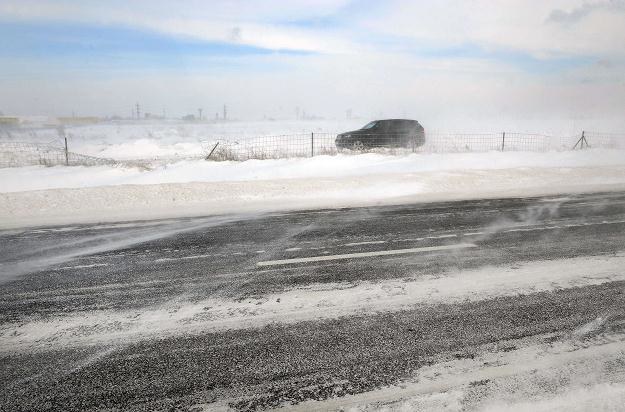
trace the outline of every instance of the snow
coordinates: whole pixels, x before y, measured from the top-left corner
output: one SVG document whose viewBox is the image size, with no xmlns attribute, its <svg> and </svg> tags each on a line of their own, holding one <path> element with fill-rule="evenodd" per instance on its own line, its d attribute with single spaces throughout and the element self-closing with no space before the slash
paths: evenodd
<svg viewBox="0 0 625 412">
<path fill-rule="evenodd" d="M 86 167 L 32 167 L 0 169 L 0 228 L 44 225 L 213 215 L 305 209 L 377 205 L 482 198 L 544 195 L 625 189 L 625 151 L 592 149 L 583 151 L 539 153 L 509 152 L 434 154 L 414 154 L 403 156 L 372 154 L 234 162 L 185 161 L 158 167 L 153 170 L 108 166 Z"/>
<path fill-rule="evenodd" d="M 456 173 L 472 170 L 496 170 L 522 168 L 565 168 L 625 166 L 625 150 L 597 150 L 537 153 L 533 152 L 506 152 L 430 154 L 412 154 L 404 156 L 395 156 L 375 154 L 325 156 L 306 158 L 214 162 L 201 160 L 177 162 L 158 166 L 152 170 L 112 166 L 78 166 L 69 168 L 62 166 L 51 167 L 39 166 L 0 169 L 0 193 L 61 188 L 74 188 L 130 184 L 145 184 L 207 182 L 249 181 L 306 178 L 332 178 L 355 176 L 433 172 L 451 172 Z"/>
<path fill-rule="evenodd" d="M 207 151 L 207 144 L 216 140 L 237 141 L 258 136 L 303 133 L 327 133 L 357 129 L 367 123 L 367 119 L 302 121 L 304 120 L 204 122 L 187 123 L 178 121 L 109 123 L 66 127 L 64 132 L 68 139 L 70 150 L 78 153 L 118 159 L 152 159 L 139 166 L 137 162 L 126 162 L 119 166 L 29 167 L 0 169 L 0 228 L 42 225 L 176 217 L 318 208 L 345 207 L 490 197 L 523 196 L 588 191 L 625 189 L 625 150 L 606 149 L 542 152 L 420 153 L 395 156 L 378 153 L 302 158 L 216 162 L 200 160 Z M 23 128 L 4 131 L 8 140 L 60 144 L 60 133 L 54 128 Z"/>
<path fill-rule="evenodd" d="M 621 358 L 623 342 L 615 335 L 598 338 L 592 346 L 574 339 L 566 340 L 552 344 L 544 344 L 532 338 L 519 341 L 524 347 L 507 352 L 486 346 L 486 351 L 471 359 L 452 360 L 422 367 L 417 374 L 397 384 L 358 394 L 318 401 L 310 400 L 287 408 L 291 411 L 340 411 L 359 412 L 382 411 L 388 412 L 411 411 L 450 411 L 473 410 L 486 412 L 505 411 L 614 411 L 621 410 L 625 400 L 625 387 L 622 374 L 618 369 L 611 366 Z M 472 386 L 476 382 L 481 382 L 479 386 Z"/>
<path fill-rule="evenodd" d="M 274 323 L 290 323 L 321 319 L 332 319 L 364 313 L 387 312 L 407 310 L 417 305 L 449 304 L 487 300 L 494 298 L 593 285 L 625 280 L 625 274 L 621 269 L 625 264 L 625 256 L 597 256 L 560 260 L 517 263 L 513 266 L 490 267 L 452 272 L 437 276 L 416 276 L 412 278 L 384 280 L 376 282 L 364 281 L 351 283 L 317 284 L 255 298 L 238 299 L 214 298 L 191 302 L 173 301 L 154 307 L 124 310 L 99 310 L 41 320 L 35 319 L 17 324 L 7 323 L 0 328 L 0 336 L 3 342 L 0 353 L 44 346 L 49 349 L 54 345 L 65 347 L 108 343 L 121 340 L 133 341 L 152 336 L 163 336 L 235 329 L 257 328 Z M 234 282 L 236 274 L 227 274 Z M 125 286 L 112 285 L 113 289 Z"/>
<path fill-rule="evenodd" d="M 148 159 L 158 157 L 184 157 L 205 155 L 207 142 L 218 140 L 236 141 L 243 139 L 261 136 L 321 132 L 331 133 L 358 129 L 368 121 L 357 119 L 348 120 L 304 120 L 205 122 L 184 122 L 178 121 L 106 123 L 80 126 L 66 126 L 65 131 L 71 152 L 120 160 L 135 159 Z M 43 143 L 63 144 L 57 128 L 44 128 L 30 129 L 25 127 L 21 130 L 10 131 L 11 138 L 15 140 Z"/>
</svg>

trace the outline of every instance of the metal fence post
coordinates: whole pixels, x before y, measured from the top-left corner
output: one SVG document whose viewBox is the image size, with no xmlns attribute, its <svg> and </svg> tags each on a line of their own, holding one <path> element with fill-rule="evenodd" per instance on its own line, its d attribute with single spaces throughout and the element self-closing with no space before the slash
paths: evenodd
<svg viewBox="0 0 625 412">
<path fill-rule="evenodd" d="M 586 143 L 586 147 L 590 147 L 589 146 L 585 137 L 585 131 L 582 131 L 582 134 L 580 138 L 575 144 L 573 148 L 574 151 L 576 149 L 579 144 L 580 148 L 580 149 L 584 149 L 584 143 Z"/>
<path fill-rule="evenodd" d="M 216 149 L 220 142 L 217 142 L 210 152 L 205 158 L 205 160 L 209 160 L 209 159 L 213 153 Z"/>
<path fill-rule="evenodd" d="M 501 151 L 503 152 L 505 148 L 505 132 L 502 132 L 502 142 Z"/>
<path fill-rule="evenodd" d="M 311 132 L 311 157 L 314 157 L 314 132 Z"/>
<path fill-rule="evenodd" d="M 66 166 L 69 166 L 68 146 L 67 138 L 65 137 L 64 137 L 65 149 L 65 162 Z"/>
</svg>

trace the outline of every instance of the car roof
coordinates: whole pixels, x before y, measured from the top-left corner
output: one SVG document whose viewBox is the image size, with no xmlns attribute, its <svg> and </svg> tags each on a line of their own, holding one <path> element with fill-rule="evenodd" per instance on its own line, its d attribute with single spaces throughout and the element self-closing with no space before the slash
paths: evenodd
<svg viewBox="0 0 625 412">
<path fill-rule="evenodd" d="M 398 121 L 413 122 L 418 123 L 418 121 L 417 120 L 409 119 L 380 119 L 374 121 L 381 121 L 385 122 Z"/>
</svg>

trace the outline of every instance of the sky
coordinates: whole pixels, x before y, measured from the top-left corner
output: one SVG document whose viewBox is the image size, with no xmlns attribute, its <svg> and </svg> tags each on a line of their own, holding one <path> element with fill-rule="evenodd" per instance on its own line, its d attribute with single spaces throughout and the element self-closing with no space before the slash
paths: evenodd
<svg viewBox="0 0 625 412">
<path fill-rule="evenodd" d="M 342 0 L 190 1 L 0 0 L 0 109 L 4 114 L 62 116 L 72 115 L 130 116 L 133 105 L 139 101 L 143 112 L 179 116 L 202 109 L 210 117 L 226 104 L 232 119 L 293 118 L 297 112 L 329 118 L 344 118 L 348 109 L 358 118 L 409 117 L 436 128 L 444 129 L 512 127 L 519 131 L 590 128 L 625 131 L 625 0 L 460 0 L 402 1 Z"/>
</svg>

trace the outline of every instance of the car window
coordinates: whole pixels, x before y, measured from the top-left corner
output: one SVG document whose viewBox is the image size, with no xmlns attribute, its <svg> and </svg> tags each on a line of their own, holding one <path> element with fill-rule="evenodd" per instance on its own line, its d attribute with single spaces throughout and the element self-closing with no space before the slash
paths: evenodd
<svg viewBox="0 0 625 412">
<path fill-rule="evenodd" d="M 362 127 L 362 130 L 369 129 L 371 129 L 377 125 L 378 123 L 377 121 L 373 121 L 369 123 Z"/>
</svg>

